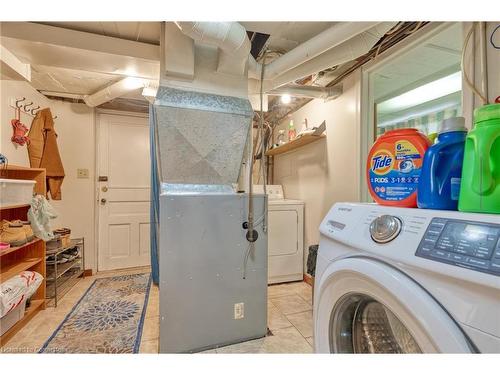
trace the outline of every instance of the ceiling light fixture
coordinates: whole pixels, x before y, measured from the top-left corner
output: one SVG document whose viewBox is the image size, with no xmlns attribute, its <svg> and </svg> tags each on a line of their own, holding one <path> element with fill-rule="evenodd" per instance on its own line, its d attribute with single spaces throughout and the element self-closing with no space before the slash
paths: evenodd
<svg viewBox="0 0 500 375">
<path fill-rule="evenodd" d="M 448 95 L 460 91 L 462 88 L 462 80 L 461 73 L 460 71 L 444 77 L 421 86 L 378 104 L 376 109 L 380 113 L 389 113 L 404 110 Z"/>
<path fill-rule="evenodd" d="M 291 101 L 291 96 L 288 94 L 285 94 L 281 95 L 281 102 L 284 104 L 289 104 Z"/>
</svg>

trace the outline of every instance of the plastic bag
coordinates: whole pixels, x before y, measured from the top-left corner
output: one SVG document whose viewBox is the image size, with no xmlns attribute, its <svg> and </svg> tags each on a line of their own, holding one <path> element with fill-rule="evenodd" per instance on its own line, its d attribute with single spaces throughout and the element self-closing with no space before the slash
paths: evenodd
<svg viewBox="0 0 500 375">
<path fill-rule="evenodd" d="M 0 284 L 0 318 L 3 317 L 19 305 L 28 299 L 34 294 L 41 284 L 43 280 L 43 276 L 36 272 L 32 271 L 24 271 L 19 274 Z"/>
</svg>

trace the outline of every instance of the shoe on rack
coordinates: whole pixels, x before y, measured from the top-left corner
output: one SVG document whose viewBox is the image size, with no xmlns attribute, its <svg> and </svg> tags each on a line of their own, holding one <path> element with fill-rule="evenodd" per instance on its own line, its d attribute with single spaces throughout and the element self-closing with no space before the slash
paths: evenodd
<svg viewBox="0 0 500 375">
<path fill-rule="evenodd" d="M 0 242 L 4 242 L 9 244 L 14 247 L 21 246 L 28 242 L 26 234 L 22 224 L 18 224 L 12 223 L 6 220 L 2 220 L 0 231 Z"/>
<path fill-rule="evenodd" d="M 69 249 L 64 253 L 69 254 L 73 257 L 73 258 L 78 256 L 79 254 L 79 252 L 78 247 L 74 247 Z"/>
<path fill-rule="evenodd" d="M 48 265 L 52 265 L 56 263 L 55 256 L 53 255 L 46 257 L 46 264 Z"/>
<path fill-rule="evenodd" d="M 30 221 L 26 221 L 17 220 L 13 221 L 12 220 L 11 224 L 19 225 L 20 224 L 22 225 L 26 235 L 27 239 L 28 243 L 29 242 L 33 241 L 35 237 L 31 226 L 30 223 Z"/>
<path fill-rule="evenodd" d="M 63 253 L 62 256 L 64 258 L 68 260 L 66 261 L 71 261 L 75 259 L 75 256 L 69 253 Z"/>
</svg>

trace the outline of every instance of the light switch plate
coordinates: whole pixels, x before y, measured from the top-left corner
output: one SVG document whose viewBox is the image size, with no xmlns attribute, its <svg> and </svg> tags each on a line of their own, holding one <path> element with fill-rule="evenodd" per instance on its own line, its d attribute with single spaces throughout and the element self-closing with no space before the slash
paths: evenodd
<svg viewBox="0 0 500 375">
<path fill-rule="evenodd" d="M 77 178 L 82 179 L 88 179 L 89 177 L 89 170 L 87 169 L 77 169 Z"/>
</svg>

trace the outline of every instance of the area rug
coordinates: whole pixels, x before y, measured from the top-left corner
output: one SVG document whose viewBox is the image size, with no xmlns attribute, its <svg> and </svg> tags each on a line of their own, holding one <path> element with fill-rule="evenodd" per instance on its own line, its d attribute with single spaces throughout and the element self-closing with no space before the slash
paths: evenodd
<svg viewBox="0 0 500 375">
<path fill-rule="evenodd" d="M 142 332 L 151 283 L 150 272 L 141 274 L 123 275 L 97 279 L 87 290 L 56 330 L 42 347 L 39 353 L 138 353 Z"/>
</svg>

